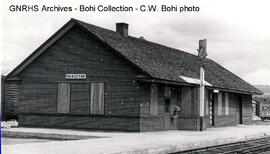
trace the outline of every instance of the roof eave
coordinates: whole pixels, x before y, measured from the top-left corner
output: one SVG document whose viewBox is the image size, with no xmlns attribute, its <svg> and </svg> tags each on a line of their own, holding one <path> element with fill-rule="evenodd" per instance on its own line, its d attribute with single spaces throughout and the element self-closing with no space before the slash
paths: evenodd
<svg viewBox="0 0 270 154">
<path fill-rule="evenodd" d="M 198 86 L 200 85 L 186 82 L 173 81 L 160 79 L 158 78 L 154 78 L 150 79 L 138 79 L 138 81 L 152 83 L 157 83 L 169 85 L 188 86 Z M 260 92 L 257 92 L 253 91 L 255 92 L 241 90 L 235 89 L 226 88 L 211 86 L 207 86 L 206 84 L 206 89 L 210 89 L 212 90 L 216 89 L 222 91 L 236 93 L 243 94 L 254 95 L 254 94 L 258 95 L 262 95 L 264 93 Z"/>
<path fill-rule="evenodd" d="M 258 95 L 262 95 L 263 93 L 260 91 L 261 92 L 257 91 L 259 92 L 253 91 L 248 91 L 236 89 L 233 89 L 220 87 L 210 86 L 212 87 L 206 86 L 207 89 L 215 89 L 223 91 L 231 92 L 236 93 L 245 94 L 254 95 L 254 94 Z"/>
</svg>

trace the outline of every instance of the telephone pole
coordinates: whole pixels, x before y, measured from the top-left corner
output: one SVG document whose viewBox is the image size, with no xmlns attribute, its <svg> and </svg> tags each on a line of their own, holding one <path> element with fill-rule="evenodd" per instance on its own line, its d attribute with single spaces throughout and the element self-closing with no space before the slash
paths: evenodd
<svg viewBox="0 0 270 154">
<path fill-rule="evenodd" d="M 205 96 L 205 79 L 204 81 L 205 75 L 205 68 L 204 70 L 207 61 L 207 57 L 206 59 L 207 53 L 206 49 L 207 45 L 207 40 L 205 39 L 201 40 L 199 40 L 199 43 L 198 56 L 200 60 L 200 97 L 199 101 L 200 105 L 199 104 L 200 110 L 199 109 L 200 117 L 200 131 L 203 131 L 203 126 L 204 112 L 205 102 L 204 104 Z"/>
</svg>

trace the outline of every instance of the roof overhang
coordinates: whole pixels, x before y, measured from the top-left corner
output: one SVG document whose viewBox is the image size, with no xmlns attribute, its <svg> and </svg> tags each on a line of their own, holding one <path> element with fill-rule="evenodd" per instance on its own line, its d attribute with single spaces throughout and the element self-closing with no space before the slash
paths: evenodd
<svg viewBox="0 0 270 154">
<path fill-rule="evenodd" d="M 197 85 L 193 84 L 182 82 L 173 81 L 165 80 L 155 78 L 153 79 L 138 79 L 138 81 L 150 83 L 156 83 L 168 85 L 185 86 L 195 86 Z"/>
<path fill-rule="evenodd" d="M 179 77 L 188 83 L 192 84 L 201 85 L 201 80 L 199 79 L 182 76 L 179 76 Z M 213 86 L 213 85 L 206 81 L 204 81 L 204 85 L 209 86 Z"/>
<path fill-rule="evenodd" d="M 197 88 L 200 84 L 200 80 L 198 79 L 191 78 L 181 77 L 185 82 L 174 81 L 158 79 L 159 78 L 147 79 L 138 79 L 138 81 L 150 83 L 156 83 L 168 85 L 183 86 L 197 86 Z M 249 92 L 241 90 L 232 89 L 226 88 L 216 87 L 205 81 L 206 89 L 213 90 L 219 90 L 219 91 L 235 93 L 242 94 L 252 95 L 255 94 L 260 94 L 261 96 L 261 93 Z"/>
</svg>

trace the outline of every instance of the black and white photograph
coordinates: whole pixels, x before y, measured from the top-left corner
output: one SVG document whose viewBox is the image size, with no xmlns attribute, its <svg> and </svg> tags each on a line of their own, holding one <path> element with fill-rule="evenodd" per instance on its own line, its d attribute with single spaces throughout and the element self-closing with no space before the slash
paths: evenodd
<svg viewBox="0 0 270 154">
<path fill-rule="evenodd" d="M 115 0 L 111 1 L 99 0 L 58 1 L 48 0 L 11 0 L 1 2 L 0 44 L 1 48 L 1 153 L 6 154 L 186 154 L 203 154 L 270 153 L 270 8 L 270 2 L 266 0 L 257 1 L 253 0 L 167 0 Z"/>
</svg>

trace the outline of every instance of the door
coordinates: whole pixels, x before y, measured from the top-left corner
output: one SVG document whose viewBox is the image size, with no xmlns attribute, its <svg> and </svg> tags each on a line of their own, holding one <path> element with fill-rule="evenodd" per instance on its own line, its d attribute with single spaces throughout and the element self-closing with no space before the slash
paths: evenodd
<svg viewBox="0 0 270 154">
<path fill-rule="evenodd" d="M 209 124 L 210 126 L 214 126 L 214 102 L 213 95 L 215 95 L 211 92 L 209 92 Z"/>
<path fill-rule="evenodd" d="M 236 95 L 234 95 L 235 105 L 235 123 L 236 125 L 241 124 L 242 124 L 242 100 L 241 95 L 234 94 Z"/>
<path fill-rule="evenodd" d="M 240 94 L 239 99 L 239 124 L 243 124 L 242 118 L 243 120 L 242 109 L 242 97 Z"/>
<path fill-rule="evenodd" d="M 170 114 L 170 109 L 171 103 L 170 99 L 165 99 L 164 110 L 164 116 L 163 114 L 164 120 L 164 130 L 169 130 L 170 128 L 170 123 L 171 119 Z"/>
</svg>

